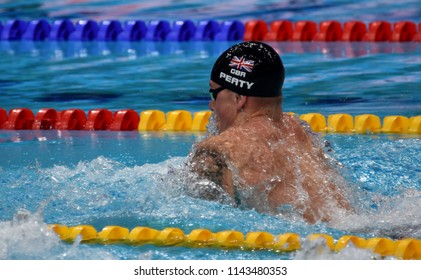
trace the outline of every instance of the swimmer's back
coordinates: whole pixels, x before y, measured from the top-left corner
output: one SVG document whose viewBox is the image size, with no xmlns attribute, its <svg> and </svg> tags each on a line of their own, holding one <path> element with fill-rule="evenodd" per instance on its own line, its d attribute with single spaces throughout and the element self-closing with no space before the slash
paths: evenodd
<svg viewBox="0 0 421 280">
<path fill-rule="evenodd" d="M 252 187 L 256 194 L 267 193 L 266 201 L 248 201 L 247 205 L 257 210 L 275 212 L 278 207 L 284 204 L 292 205 L 295 211 L 311 222 L 318 220 L 328 221 L 330 217 L 330 207 L 348 208 L 332 177 L 335 173 L 328 165 L 324 157 L 321 148 L 314 146 L 311 137 L 304 128 L 297 117 L 284 113 L 281 119 L 275 120 L 263 116 L 251 119 L 240 127 L 233 126 L 220 134 L 200 143 L 197 148 L 204 150 L 212 150 L 220 157 L 219 161 L 227 161 L 225 175 L 225 187 L 227 192 L 232 196 L 237 192 Z"/>
</svg>

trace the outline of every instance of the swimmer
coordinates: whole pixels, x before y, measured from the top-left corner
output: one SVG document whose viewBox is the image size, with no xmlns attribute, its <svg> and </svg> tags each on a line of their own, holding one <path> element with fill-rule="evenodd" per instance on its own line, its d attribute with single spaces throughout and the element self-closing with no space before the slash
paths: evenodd
<svg viewBox="0 0 421 280">
<path fill-rule="evenodd" d="M 298 118 L 282 112 L 282 89 L 285 75 L 283 63 L 275 50 L 267 44 L 259 42 L 243 42 L 233 46 L 220 55 L 212 69 L 210 83 L 211 100 L 209 106 L 215 119 L 218 133 L 210 135 L 201 142 L 197 143 L 192 152 L 189 165 L 198 177 L 211 183 L 196 185 L 202 198 L 213 200 L 221 200 L 226 195 L 234 206 L 254 209 L 261 212 L 282 213 L 290 212 L 300 216 L 310 223 L 321 222 L 328 222 L 339 212 L 345 214 L 351 211 L 351 206 L 338 179 L 340 177 L 336 170 L 330 166 L 321 147 L 314 144 L 313 134 L 307 131 Z"/>
</svg>

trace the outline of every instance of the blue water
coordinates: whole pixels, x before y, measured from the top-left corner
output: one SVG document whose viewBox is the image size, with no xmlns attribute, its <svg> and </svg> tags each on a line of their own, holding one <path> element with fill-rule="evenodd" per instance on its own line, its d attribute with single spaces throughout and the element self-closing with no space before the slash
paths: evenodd
<svg viewBox="0 0 421 280">
<path fill-rule="evenodd" d="M 3 0 L 0 4 L 0 19 L 19 18 L 63 18 L 82 19 L 91 18 L 95 20 L 110 19 L 143 19 L 147 20 L 166 19 L 172 20 L 177 19 L 192 19 L 196 20 L 213 18 L 218 19 L 254 19 L 258 18 L 270 21 L 276 19 L 306 20 L 311 19 L 319 21 L 334 17 L 341 20 L 360 20 L 369 21 L 379 19 L 392 21 L 401 20 L 420 20 L 421 10 L 418 0 L 407 0 L 400 2 L 389 0 L 354 1 L 350 0 L 268 0 L 258 1 L 254 0 L 236 1 L 225 1 L 219 0 L 208 2 L 201 0 L 183 0 L 177 1 L 163 0 L 159 1 L 137 0 L 127 0 L 123 1 L 111 0 L 97 0 L 93 1 L 81 0 L 77 1 L 69 0 L 29 0 L 11 1 Z"/>
<path fill-rule="evenodd" d="M 88 43 L 74 42 L 65 43 L 61 48 L 54 42 L 40 42 L 34 46 L 28 43 L 0 41 L 0 63 L 4 68 L 0 77 L 1 107 L 7 110 L 20 107 L 29 107 L 35 112 L 44 107 L 52 107 L 57 109 L 80 108 L 87 111 L 96 108 L 106 108 L 112 110 L 130 108 L 139 111 L 153 109 L 166 110 L 187 109 L 193 112 L 208 109 L 208 88 L 209 74 L 214 61 L 220 53 L 234 42 L 187 43 L 165 42 L 113 43 L 108 44 L 97 42 Z M 284 90 L 284 109 L 301 114 L 315 111 L 323 114 L 342 113 L 356 114 L 371 113 L 380 115 L 396 115 L 415 116 L 421 113 L 421 92 L 420 88 L 421 66 L 421 45 L 412 43 L 379 43 L 375 44 L 359 43 L 348 44 L 342 43 L 319 44 L 313 43 L 270 43 L 280 51 L 286 68 L 286 78 Z M 363 54 L 358 55 L 360 49 L 364 50 Z"/>
<path fill-rule="evenodd" d="M 118 225 L 127 227 L 148 226 L 158 229 L 177 226 L 187 233 L 196 228 L 207 228 L 214 232 L 229 229 L 243 231 L 267 231 L 273 234 L 295 232 L 304 237 L 309 233 L 322 232 L 338 237 L 349 233 L 365 237 L 381 236 L 421 238 L 421 165 L 419 159 L 421 152 L 421 137 L 417 135 L 362 135 L 330 134 L 324 135 L 331 143 L 334 151 L 329 154 L 343 164 L 342 172 L 350 184 L 359 213 L 350 217 L 343 217 L 333 225 L 320 224 L 310 225 L 302 221 L 266 215 L 251 210 L 247 211 L 189 197 L 183 191 L 186 157 L 195 141 L 203 137 L 203 133 L 165 133 L 57 131 L 0 131 L 0 259 L 297 259 L 332 258 L 369 259 L 374 255 L 367 251 L 348 249 L 339 254 L 325 253 L 318 256 L 311 246 L 296 253 L 285 254 L 263 251 L 252 251 L 143 246 L 67 244 L 45 228 L 48 223 L 61 223 L 67 225 L 92 224 L 99 230 L 106 225 Z M 86 111 L 96 108 L 115 110 L 130 108 L 139 111 L 150 109 L 169 110 L 184 109 L 193 112 L 207 109 L 209 72 L 216 57 L 233 42 L 188 43 L 164 42 L 113 43 L 47 42 L 16 42 L 0 41 L 0 108 L 8 109 L 26 107 L 35 111 L 48 106 L 57 109 L 80 108 Z M 284 110 L 298 113 L 319 112 L 326 115 L 336 113 L 416 116 L 421 114 L 421 45 L 410 43 L 328 43 L 271 43 L 281 54 L 287 73 L 284 92 Z M 174 1 L 53 1 L 0 1 L 0 20 L 44 18 L 141 19 L 248 19 L 259 18 L 268 21 L 280 18 L 322 20 L 334 18 L 342 21 L 354 19 L 369 21 L 378 19 L 421 21 L 419 1 L 386 1 L 246 1 L 239 5 L 234 2 Z"/>
</svg>

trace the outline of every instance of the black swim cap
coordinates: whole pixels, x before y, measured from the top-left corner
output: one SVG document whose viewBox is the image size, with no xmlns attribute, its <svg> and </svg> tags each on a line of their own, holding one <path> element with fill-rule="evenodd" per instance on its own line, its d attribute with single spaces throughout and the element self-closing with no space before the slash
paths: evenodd
<svg viewBox="0 0 421 280">
<path fill-rule="evenodd" d="M 282 95 L 282 88 L 285 76 L 284 66 L 280 57 L 274 49 L 265 43 L 259 42 L 242 42 L 231 47 L 223 53 L 220 56 L 216 61 L 211 72 L 211 80 L 217 83 L 223 87 L 241 95 L 261 97 L 273 97 Z"/>
</svg>

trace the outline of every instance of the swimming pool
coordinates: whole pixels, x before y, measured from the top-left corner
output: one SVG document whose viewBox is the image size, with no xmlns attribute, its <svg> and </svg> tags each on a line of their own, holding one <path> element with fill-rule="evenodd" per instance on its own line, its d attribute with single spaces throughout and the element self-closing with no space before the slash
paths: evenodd
<svg viewBox="0 0 421 280">
<path fill-rule="evenodd" d="M 78 225 L 83 224 L 93 225 L 98 231 L 108 225 L 118 225 L 131 229 L 137 226 L 146 226 L 160 230 L 168 227 L 181 228 L 186 234 L 195 229 L 206 228 L 213 232 L 235 230 L 245 233 L 261 230 L 275 235 L 292 231 L 303 237 L 313 233 L 327 233 L 336 239 L 346 235 L 356 235 L 362 237 L 421 238 L 420 194 L 421 182 L 420 162 L 421 142 L 419 134 L 375 134 L 329 133 L 325 135 L 334 148 L 331 155 L 344 164 L 343 171 L 352 185 L 360 212 L 352 217 L 344 217 L 331 228 L 324 224 L 310 225 L 298 220 L 265 215 L 251 210 L 246 211 L 192 198 L 183 193 L 184 163 L 193 143 L 204 136 L 204 132 L 119 131 L 21 130 L 0 130 L 0 259 L 329 259 L 333 258 L 368 259 L 376 255 L 369 251 L 347 248 L 339 254 L 332 252 L 317 253 L 312 244 L 303 244 L 303 249 L 289 254 L 270 250 L 230 250 L 210 247 L 194 248 L 183 246 L 131 246 L 123 244 L 67 244 L 46 228 L 48 224 Z M 110 42 L 68 42 L 60 45 L 55 42 L 20 42 L 0 41 L 1 62 L 0 91 L 0 107 L 9 110 L 15 108 L 29 108 L 35 112 L 47 106 L 59 110 L 78 108 L 87 111 L 98 107 L 113 111 L 130 108 L 138 112 L 155 109 L 165 112 L 182 109 L 192 112 L 207 110 L 209 72 L 214 59 L 233 42 Z M 341 113 L 355 115 L 370 113 L 383 117 L 393 115 L 416 116 L 421 114 L 421 76 L 420 43 L 340 43 L 272 42 L 279 51 L 287 70 L 284 94 L 284 110 L 301 114 L 316 112 L 326 115 Z M 369 4 L 363 12 L 352 4 L 333 1 L 295 4 L 289 7 L 279 5 L 276 13 L 262 13 L 276 5 L 269 1 L 257 9 L 257 4 L 250 0 L 253 5 L 247 10 L 244 5 L 237 13 L 222 11 L 217 2 L 211 5 L 195 2 L 191 5 L 164 5 L 158 16 L 173 19 L 176 12 L 194 19 L 206 18 L 216 12 L 223 18 L 247 19 L 261 16 L 269 20 L 281 14 L 292 18 L 322 20 L 326 11 L 341 11 L 348 6 L 350 14 L 337 13 L 343 20 L 359 18 L 365 20 L 390 16 L 396 20 L 419 20 L 419 9 L 415 2 L 407 1 L 405 8 L 396 13 L 394 3 L 373 1 L 385 5 L 380 10 Z M 36 7 L 26 7 L 33 15 L 48 14 L 51 19 L 62 15 L 76 18 L 93 11 L 94 20 L 109 17 L 115 6 L 122 8 L 120 18 L 132 18 L 142 14 L 146 19 L 157 18 L 158 12 L 153 3 L 135 1 L 149 7 L 143 15 L 140 7 L 131 14 L 121 5 L 111 1 L 76 5 L 64 11 L 65 1 L 29 1 Z M 0 6 L 2 19 L 11 17 L 13 9 L 5 9 L 16 4 Z M 204 13 L 191 13 L 197 9 Z"/>
</svg>

